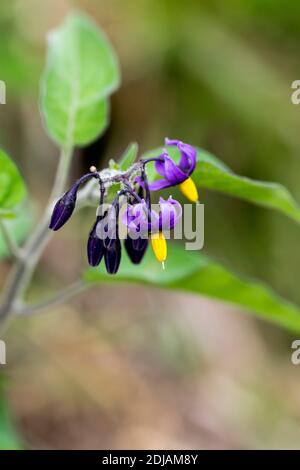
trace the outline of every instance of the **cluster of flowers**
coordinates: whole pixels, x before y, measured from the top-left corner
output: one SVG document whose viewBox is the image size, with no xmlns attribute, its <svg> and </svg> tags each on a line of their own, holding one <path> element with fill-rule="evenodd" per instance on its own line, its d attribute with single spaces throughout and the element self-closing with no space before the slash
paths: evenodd
<svg viewBox="0 0 300 470">
<path fill-rule="evenodd" d="M 55 231 L 61 228 L 71 216 L 75 208 L 78 190 L 81 185 L 89 179 L 94 178 L 98 180 L 100 192 L 100 202 L 95 223 L 90 231 L 87 246 L 88 263 L 92 266 L 98 266 L 104 257 L 106 269 L 109 274 L 114 274 L 118 271 L 121 259 L 121 242 L 119 236 L 119 213 L 122 199 L 127 198 L 127 207 L 121 219 L 127 229 L 124 245 L 130 259 L 135 265 L 140 263 L 149 245 L 149 239 L 157 260 L 164 265 L 167 255 L 167 246 L 164 231 L 171 231 L 182 217 L 182 209 L 180 203 L 170 196 L 167 200 L 160 197 L 159 202 L 159 211 L 155 211 L 151 206 L 151 192 L 177 185 L 186 197 L 193 202 L 198 202 L 198 194 L 197 189 L 191 177 L 196 165 L 196 150 L 192 146 L 177 140 L 166 139 L 165 146 L 176 146 L 180 152 L 181 156 L 178 165 L 173 161 L 166 149 L 157 157 L 140 160 L 139 164 L 140 176 L 135 176 L 132 183 L 127 176 L 129 172 L 119 173 L 118 180 L 121 184 L 121 188 L 108 210 L 102 210 L 107 188 L 96 169 L 92 167 L 90 172 L 79 179 L 55 204 L 51 219 L 49 228 Z M 146 165 L 150 162 L 154 162 L 156 171 L 163 178 L 148 184 L 146 170 Z M 115 181 L 114 177 L 111 177 L 111 182 Z"/>
</svg>

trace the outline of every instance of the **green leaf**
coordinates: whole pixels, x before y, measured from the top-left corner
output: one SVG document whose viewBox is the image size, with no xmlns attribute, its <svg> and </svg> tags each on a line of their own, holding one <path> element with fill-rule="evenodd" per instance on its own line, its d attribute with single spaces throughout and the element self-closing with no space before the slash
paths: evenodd
<svg viewBox="0 0 300 470">
<path fill-rule="evenodd" d="M 131 143 L 127 148 L 121 158 L 119 163 L 121 170 L 126 171 L 135 161 L 137 157 L 138 151 L 138 147 L 137 143 Z"/>
<path fill-rule="evenodd" d="M 19 208 L 14 218 L 8 219 L 3 221 L 15 242 L 19 245 L 26 239 L 26 237 L 33 225 L 34 219 L 34 212 L 31 205 L 27 205 L 26 210 L 22 207 Z M 10 253 L 4 238 L 0 229 L 0 260 L 4 259 L 10 255 Z"/>
<path fill-rule="evenodd" d="M 0 150 L 0 217 L 10 217 L 14 211 L 11 211 L 24 199 L 26 192 L 25 186 L 22 178 L 15 164 L 8 156 L 4 151 Z"/>
<path fill-rule="evenodd" d="M 55 141 L 62 145 L 85 145 L 94 140 L 104 130 L 108 123 L 109 105 L 107 98 L 119 86 L 119 68 L 115 53 L 103 33 L 85 16 L 79 13 L 71 13 L 63 24 L 50 35 L 47 67 L 42 81 L 41 100 L 41 106 L 45 121 L 46 127 Z"/>
<path fill-rule="evenodd" d="M 21 450 L 23 447 L 20 439 L 16 432 L 15 428 L 9 408 L 8 402 L 6 398 L 4 387 L 3 380 L 1 380 L 0 385 L 0 450 Z"/>
<path fill-rule="evenodd" d="M 276 183 L 253 180 L 247 177 L 236 175 L 224 164 L 214 156 L 203 150 L 198 149 L 197 160 L 197 165 L 192 177 L 196 184 L 201 188 L 205 188 L 218 191 L 265 207 L 274 209 L 288 216 L 300 224 L 300 207 L 294 199 L 291 194 L 283 185 Z M 178 150 L 175 148 L 167 148 L 171 157 L 178 162 L 180 157 Z M 155 149 L 142 157 L 158 156 L 163 149 Z M 152 166 L 149 172 L 149 179 L 157 179 L 161 177 L 156 173 Z"/>
<path fill-rule="evenodd" d="M 146 284 L 152 286 L 171 289 L 177 291 L 184 291 L 231 303 L 246 310 L 255 312 L 257 316 L 270 321 L 295 332 L 300 332 L 300 309 L 279 296 L 268 287 L 261 283 L 241 279 L 229 270 L 199 253 L 186 251 L 181 246 L 170 243 L 168 247 L 169 252 L 165 272 L 155 259 L 153 253 L 149 249 L 141 265 L 136 266 L 130 263 L 127 256 L 123 256 L 120 270 L 116 276 L 110 276 L 106 274 L 103 267 L 87 269 L 83 277 L 87 283 L 105 282 L 109 283 L 118 282 L 132 282 L 138 284 Z"/>
</svg>

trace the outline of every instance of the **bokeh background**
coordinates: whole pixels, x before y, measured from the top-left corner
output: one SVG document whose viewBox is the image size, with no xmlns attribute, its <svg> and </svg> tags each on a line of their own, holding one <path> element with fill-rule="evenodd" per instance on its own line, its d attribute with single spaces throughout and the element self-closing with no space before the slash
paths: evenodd
<svg viewBox="0 0 300 470">
<path fill-rule="evenodd" d="M 7 343 L 8 365 L 0 368 L 3 399 L 0 405 L 0 427 L 11 415 L 13 422 L 12 435 L 17 435 L 21 447 L 50 449 L 181 448 L 300 448 L 300 368 L 290 363 L 291 343 L 296 337 L 233 307 L 203 298 L 133 286 L 96 287 L 67 304 L 36 317 L 14 321 L 3 337 Z M 295 0 L 230 0 L 226 1 L 124 0 L 2 0 L 0 7 L 0 78 L 7 82 L 7 104 L 0 108 L 0 143 L 17 162 L 28 184 L 37 213 L 41 213 L 49 194 L 59 153 L 43 129 L 38 109 L 39 79 L 45 61 L 46 33 L 59 24 L 70 9 L 76 7 L 90 14 L 112 41 L 120 59 L 122 71 L 122 87 L 112 96 L 111 126 L 101 139 L 86 149 L 78 151 L 72 167 L 73 180 L 94 163 L 101 167 L 111 158 L 117 159 L 131 141 L 137 141 L 143 151 L 159 146 L 166 135 L 196 144 L 217 155 L 237 173 L 258 179 L 282 182 L 300 202 L 300 107 L 291 104 L 291 83 L 300 77 L 300 3 Z M 246 277 L 263 279 L 281 295 L 300 305 L 299 272 L 299 227 L 282 215 L 218 194 L 202 191 L 201 199 L 205 204 L 205 252 Z M 41 296 L 73 280 L 85 264 L 85 238 L 91 224 L 91 214 L 87 211 L 74 219 L 49 245 L 34 280 L 33 292 Z M 9 260 L 1 263 L 0 274 L 4 281 L 10 264 Z M 9 436 L 2 435 L 0 445 L 10 447 Z"/>
</svg>

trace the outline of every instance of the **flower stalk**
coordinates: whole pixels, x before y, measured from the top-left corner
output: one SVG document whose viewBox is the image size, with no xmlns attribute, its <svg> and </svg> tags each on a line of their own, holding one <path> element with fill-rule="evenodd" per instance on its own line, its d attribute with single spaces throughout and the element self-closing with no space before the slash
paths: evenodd
<svg viewBox="0 0 300 470">
<path fill-rule="evenodd" d="M 16 259 L 9 274 L 4 290 L 4 294 L 0 308 L 0 325 L 13 314 L 19 315 L 36 313 L 75 295 L 86 287 L 79 280 L 44 302 L 32 305 L 26 305 L 24 298 L 44 249 L 54 232 L 64 225 L 74 212 L 96 200 L 102 207 L 108 187 L 114 183 L 120 183 L 121 187 L 112 204 L 115 214 L 108 211 L 102 215 L 98 215 L 89 235 L 87 252 L 90 265 L 97 266 L 104 257 L 106 269 L 109 274 L 117 274 L 121 260 L 121 244 L 118 232 L 118 223 L 120 204 L 120 197 L 126 195 L 129 203 L 124 219 L 128 232 L 124 245 L 129 257 L 135 265 L 141 262 L 149 244 L 149 238 L 156 258 L 164 265 L 167 255 L 167 244 L 163 231 L 173 229 L 181 216 L 182 211 L 180 203 L 171 198 L 167 200 L 159 199 L 159 213 L 151 209 L 151 191 L 176 185 L 185 185 L 185 195 L 195 202 L 198 195 L 196 187 L 191 181 L 190 176 L 195 167 L 195 150 L 190 146 L 179 141 L 166 140 L 166 145 L 176 145 L 181 153 L 180 165 L 176 165 L 165 151 L 158 157 L 138 161 L 126 170 L 106 169 L 99 172 L 93 167 L 59 198 L 66 186 L 73 152 L 71 145 L 62 150 L 54 184 L 48 204 L 40 221 L 28 238 L 22 250 L 16 247 L 4 225 L 0 223 L 6 242 Z M 148 184 L 146 166 L 151 161 L 155 162 L 156 170 L 164 179 Z M 108 238 L 103 240 L 99 237 L 99 226 L 108 224 Z M 97 180 L 99 187 L 98 192 L 92 180 Z M 139 233 L 136 238 L 131 236 L 133 232 Z M 136 184 L 140 189 L 136 191 Z"/>
</svg>

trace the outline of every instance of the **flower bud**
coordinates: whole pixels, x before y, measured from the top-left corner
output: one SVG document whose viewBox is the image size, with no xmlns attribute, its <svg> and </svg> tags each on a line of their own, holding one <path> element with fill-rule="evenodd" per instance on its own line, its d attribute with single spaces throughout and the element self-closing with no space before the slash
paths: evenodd
<svg viewBox="0 0 300 470">
<path fill-rule="evenodd" d="M 139 264 L 142 260 L 148 247 L 149 242 L 148 239 L 139 238 L 135 240 L 134 241 L 131 237 L 127 237 L 125 240 L 124 245 L 127 253 L 131 261 L 135 264 Z"/>
<path fill-rule="evenodd" d="M 108 274 L 116 274 L 119 268 L 120 263 L 121 259 L 121 244 L 119 238 L 115 238 L 117 239 L 112 240 L 109 248 L 106 249 L 104 254 L 105 260 L 106 269 Z"/>
<path fill-rule="evenodd" d="M 89 236 L 87 246 L 87 251 L 88 261 L 90 265 L 94 267 L 99 265 L 104 254 L 105 249 L 104 248 L 103 244 L 103 240 L 98 237 L 97 234 L 97 228 L 98 224 L 101 220 L 101 217 L 97 217 L 96 221 L 91 230 Z"/>
<path fill-rule="evenodd" d="M 49 228 L 55 231 L 59 229 L 68 221 L 72 214 L 74 210 L 76 202 L 77 192 L 78 186 L 74 185 L 71 189 L 66 192 L 56 203 L 53 210 L 50 223 Z"/>
</svg>

